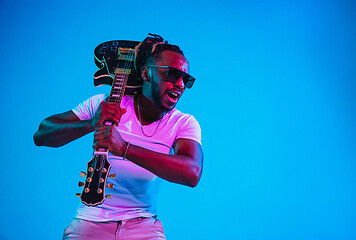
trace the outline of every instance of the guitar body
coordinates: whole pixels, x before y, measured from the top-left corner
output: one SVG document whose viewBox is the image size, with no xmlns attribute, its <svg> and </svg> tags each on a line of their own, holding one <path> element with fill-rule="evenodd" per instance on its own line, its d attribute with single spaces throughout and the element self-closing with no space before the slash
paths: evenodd
<svg viewBox="0 0 356 240">
<path fill-rule="evenodd" d="M 139 94 L 142 89 L 142 82 L 138 80 L 137 74 L 134 65 L 134 60 L 127 61 L 124 54 L 120 53 L 120 49 L 126 49 L 128 48 L 133 49 L 140 43 L 136 41 L 117 40 L 105 42 L 97 46 L 94 51 L 94 56 L 96 67 L 100 68 L 94 75 L 94 86 L 105 85 L 112 85 L 114 77 L 113 73 L 114 73 L 116 68 L 123 68 L 130 69 L 131 73 L 129 74 L 124 95 L 134 96 Z"/>
</svg>

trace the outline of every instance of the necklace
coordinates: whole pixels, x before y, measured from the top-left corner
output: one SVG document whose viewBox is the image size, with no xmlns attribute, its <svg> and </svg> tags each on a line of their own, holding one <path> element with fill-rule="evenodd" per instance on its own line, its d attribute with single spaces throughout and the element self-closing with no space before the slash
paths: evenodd
<svg viewBox="0 0 356 240">
<path fill-rule="evenodd" d="M 147 137 L 151 137 L 155 134 L 158 129 L 158 128 L 161 123 L 166 113 L 165 111 L 163 116 L 163 117 L 162 117 L 157 125 L 157 126 L 155 130 L 152 135 L 148 135 L 144 132 L 143 127 L 141 122 L 142 122 L 140 114 L 140 110 L 139 97 L 137 98 L 138 100 L 138 113 L 139 121 L 142 133 Z"/>
</svg>

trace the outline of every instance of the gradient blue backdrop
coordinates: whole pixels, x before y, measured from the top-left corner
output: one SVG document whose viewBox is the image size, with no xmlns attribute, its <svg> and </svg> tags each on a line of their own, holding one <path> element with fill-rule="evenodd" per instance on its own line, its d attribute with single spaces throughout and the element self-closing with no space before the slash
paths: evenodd
<svg viewBox="0 0 356 240">
<path fill-rule="evenodd" d="M 75 196 L 79 174 L 91 157 L 92 134 L 58 149 L 34 146 L 32 136 L 42 119 L 50 115 L 68 110 L 91 95 L 108 91 L 108 87 L 94 88 L 92 76 L 96 70 L 93 57 L 93 49 L 102 42 L 116 39 L 143 40 L 149 32 L 160 34 L 172 43 L 180 45 L 191 63 L 191 72 L 197 79 L 195 86 L 185 93 L 178 106 L 180 110 L 194 115 L 200 122 L 203 132 L 203 146 L 205 154 L 204 172 L 200 184 L 194 189 L 169 183 L 164 184 L 159 197 L 159 214 L 169 240 L 188 239 L 298 240 L 321 239 L 356 239 L 356 163 L 355 53 L 356 31 L 355 13 L 356 5 L 354 1 L 341 0 L 263 1 L 259 0 L 181 1 L 90 1 L 0 0 L 1 100 L 1 127 L 0 142 L 2 153 L 1 161 L 0 240 L 35 239 L 59 239 L 72 218 L 79 201 Z"/>
</svg>

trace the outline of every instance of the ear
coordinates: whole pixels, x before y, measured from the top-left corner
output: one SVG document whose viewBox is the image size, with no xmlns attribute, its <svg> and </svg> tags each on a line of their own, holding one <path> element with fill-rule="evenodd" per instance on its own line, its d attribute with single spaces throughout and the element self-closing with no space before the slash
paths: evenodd
<svg viewBox="0 0 356 240">
<path fill-rule="evenodd" d="M 141 73 L 141 78 L 146 82 L 150 82 L 150 77 L 149 70 L 146 66 L 142 68 Z"/>
</svg>

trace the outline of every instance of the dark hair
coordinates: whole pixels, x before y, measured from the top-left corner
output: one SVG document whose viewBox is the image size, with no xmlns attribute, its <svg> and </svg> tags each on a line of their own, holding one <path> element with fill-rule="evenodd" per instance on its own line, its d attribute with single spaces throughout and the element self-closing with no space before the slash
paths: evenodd
<svg viewBox="0 0 356 240">
<path fill-rule="evenodd" d="M 168 44 L 168 41 L 164 41 L 162 37 L 156 34 L 152 34 L 150 33 L 148 34 L 153 37 L 147 37 L 144 41 L 137 45 L 135 55 L 135 68 L 139 78 L 141 78 L 141 71 L 145 64 L 150 63 L 152 62 L 157 55 L 161 52 L 166 50 L 170 50 L 181 54 L 184 56 L 183 52 L 179 47 L 179 46 Z"/>
</svg>

